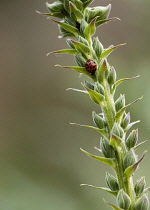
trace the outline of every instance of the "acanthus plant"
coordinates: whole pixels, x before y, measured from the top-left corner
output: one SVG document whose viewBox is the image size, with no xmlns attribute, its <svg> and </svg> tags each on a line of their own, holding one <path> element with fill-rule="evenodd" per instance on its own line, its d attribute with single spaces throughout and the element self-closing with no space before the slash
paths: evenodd
<svg viewBox="0 0 150 210">
<path fill-rule="evenodd" d="M 137 77 L 116 80 L 116 72 L 114 67 L 109 64 L 107 59 L 111 52 L 124 44 L 104 48 L 98 37 L 93 37 L 98 27 L 110 21 L 120 19 L 118 18 L 109 18 L 109 14 L 111 9 L 111 5 L 106 6 L 88 7 L 94 0 L 58 0 L 51 4 L 47 3 L 46 4 L 49 13 L 39 13 L 46 16 L 54 22 L 58 24 L 60 33 L 62 37 L 67 37 L 67 43 L 70 48 L 55 51 L 48 54 L 65 53 L 71 54 L 74 56 L 77 66 L 66 66 L 56 65 L 63 68 L 72 69 L 82 74 L 85 74 L 91 80 L 82 82 L 83 90 L 72 89 L 81 92 L 90 96 L 93 101 L 100 106 L 101 113 L 99 114 L 94 111 L 92 115 L 95 126 L 81 125 L 95 130 L 101 134 L 100 148 L 96 148 L 101 154 L 103 156 L 95 156 L 86 151 L 81 149 L 87 155 L 112 167 L 116 176 L 106 173 L 106 182 L 109 188 L 97 187 L 90 185 L 86 185 L 106 191 L 116 197 L 116 205 L 106 203 L 116 210 L 149 210 L 149 201 L 146 192 L 149 188 L 145 188 L 145 178 L 143 177 L 134 184 L 133 181 L 133 176 L 140 163 L 145 158 L 145 151 L 139 160 L 135 152 L 140 145 L 145 142 L 138 143 L 138 129 L 134 129 L 127 134 L 127 131 L 135 124 L 140 121 L 130 122 L 130 112 L 126 112 L 127 107 L 140 100 L 141 98 L 138 99 L 129 104 L 126 104 L 125 99 L 125 95 L 121 95 L 116 101 L 114 97 L 116 89 L 122 82 L 136 78 Z"/>
</svg>

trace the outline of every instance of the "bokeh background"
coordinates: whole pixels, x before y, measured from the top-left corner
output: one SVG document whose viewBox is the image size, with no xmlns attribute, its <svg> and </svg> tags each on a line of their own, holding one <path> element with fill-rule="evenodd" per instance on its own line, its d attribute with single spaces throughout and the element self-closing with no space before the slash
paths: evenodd
<svg viewBox="0 0 150 210">
<path fill-rule="evenodd" d="M 51 51 L 66 48 L 66 44 L 64 39 L 58 39 L 58 30 L 57 25 L 48 20 L 44 17 L 37 14 L 36 9 L 46 13 L 45 0 L 0 0 L 0 209 L 7 210 L 85 210 L 111 209 L 103 201 L 104 198 L 115 203 L 115 200 L 108 194 L 92 188 L 80 187 L 80 183 L 86 183 L 101 186 L 106 186 L 105 181 L 105 174 L 106 170 L 110 172 L 109 167 L 91 159 L 82 153 L 79 149 L 81 147 L 92 153 L 98 153 L 94 150 L 94 146 L 99 146 L 99 134 L 89 129 L 69 125 L 69 122 L 75 122 L 83 124 L 92 124 L 91 113 L 94 110 L 98 111 L 98 107 L 85 95 L 70 91 L 66 91 L 67 87 L 81 88 L 81 83 L 84 79 L 84 77 L 79 78 L 79 74 L 71 70 L 65 70 L 53 66 L 56 64 L 72 65 L 75 63 L 72 57 L 68 55 L 62 56 L 58 56 L 52 55 L 46 58 L 46 54 Z M 112 2 L 112 9 L 110 17 L 120 17 L 122 21 L 115 21 L 104 25 L 98 29 L 97 34 L 106 48 L 113 43 L 114 45 L 127 42 L 127 45 L 117 50 L 109 57 L 109 61 L 116 69 L 118 73 L 118 78 L 140 75 L 142 76 L 136 80 L 128 81 L 121 85 L 119 91 L 116 96 L 120 93 L 126 93 L 127 104 L 144 94 L 143 100 L 133 105 L 130 109 L 133 121 L 141 119 L 141 123 L 138 125 L 139 131 L 139 141 L 148 140 L 148 143 L 144 145 L 137 151 L 140 156 L 142 151 L 150 148 L 150 74 L 150 26 L 149 22 L 150 16 L 150 1 L 146 0 L 102 0 L 96 1 L 92 5 L 106 5 Z M 150 153 L 149 153 L 135 176 L 136 179 L 143 175 L 147 177 L 147 185 L 150 185 L 149 167 Z M 49 0 L 50 3 L 54 2 Z"/>
</svg>

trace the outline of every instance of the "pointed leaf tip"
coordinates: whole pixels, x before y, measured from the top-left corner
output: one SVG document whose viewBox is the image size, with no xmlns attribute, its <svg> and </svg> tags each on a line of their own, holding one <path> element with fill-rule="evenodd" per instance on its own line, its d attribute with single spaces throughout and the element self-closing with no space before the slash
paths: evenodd
<svg viewBox="0 0 150 210">
<path fill-rule="evenodd" d="M 108 135 L 106 130 L 104 129 L 100 129 L 93 126 L 85 125 L 83 125 L 75 123 L 68 123 L 71 125 L 76 125 L 77 126 L 90 128 L 94 130 L 95 130 L 103 135 L 103 136 L 107 137 L 107 135 Z"/>
<path fill-rule="evenodd" d="M 71 90 L 78 92 L 80 92 L 88 94 L 88 92 L 84 90 L 82 90 L 71 88 L 67 88 L 66 91 Z"/>
<path fill-rule="evenodd" d="M 78 29 L 73 26 L 70 25 L 66 23 L 58 21 L 54 19 L 48 17 L 47 19 L 49 19 L 54 22 L 55 22 L 61 26 L 69 32 L 71 33 L 76 37 L 78 37 L 79 33 Z"/>
<path fill-rule="evenodd" d="M 121 122 L 120 121 L 122 118 L 124 111 L 131 105 L 137 102 L 143 98 L 143 96 L 130 103 L 123 107 L 117 112 L 115 117 L 117 122 Z M 132 122 L 131 125 L 132 127 Z M 139 122 L 139 121 L 138 120 L 138 122 Z M 136 123 L 137 123 L 137 122 L 136 121 Z M 135 123 L 134 122 L 134 124 L 135 124 Z"/>
<path fill-rule="evenodd" d="M 133 165 L 129 167 L 125 170 L 125 173 L 127 177 L 128 178 L 132 177 L 131 176 L 135 171 L 142 160 L 144 159 L 147 152 L 147 150 L 145 151 L 144 152 L 141 158 Z"/>
<path fill-rule="evenodd" d="M 87 90 L 89 94 L 91 99 L 96 103 L 103 107 L 104 103 L 104 96 L 101 94 L 95 91 L 90 89 L 87 87 L 82 83 L 81 83 L 83 87 Z"/>
<path fill-rule="evenodd" d="M 107 58 L 111 53 L 112 52 L 119 47 L 126 45 L 126 43 L 122 43 L 124 44 L 115 45 L 117 46 L 112 46 L 109 48 L 105 49 L 103 53 L 102 53 L 100 57 L 101 57 L 101 59 Z"/>
<path fill-rule="evenodd" d="M 85 67 L 75 66 L 62 66 L 58 64 L 56 65 L 55 66 L 68 69 L 72 69 L 80 73 L 86 74 L 88 76 L 93 79 L 95 77 L 91 76 L 91 75 L 86 69 Z"/>
<path fill-rule="evenodd" d="M 128 78 L 124 78 L 117 81 L 116 81 L 115 85 L 116 87 L 123 82 L 129 80 L 135 79 L 141 76 L 139 75 L 134 77 Z"/>
<path fill-rule="evenodd" d="M 91 187 L 96 189 L 100 189 L 105 191 L 115 196 L 116 197 L 117 196 L 117 192 L 113 191 L 112 191 L 108 188 L 101 187 L 97 187 L 92 185 L 84 184 L 80 184 L 80 186 L 84 186 Z"/>
<path fill-rule="evenodd" d="M 91 36 L 93 36 L 95 34 L 96 30 L 96 21 L 98 17 L 98 16 L 94 18 L 85 29 L 84 34 L 88 41 L 89 40 L 90 41 Z"/>
<path fill-rule="evenodd" d="M 101 25 L 109 22 L 110 21 L 118 20 L 121 21 L 121 19 L 116 17 L 111 18 L 102 20 L 99 20 L 95 23 L 97 28 L 99 26 Z"/>
<path fill-rule="evenodd" d="M 81 148 L 80 149 L 80 150 L 92 158 L 93 158 L 101 162 L 111 166 L 114 168 L 115 164 L 113 159 L 111 158 L 106 158 L 93 155 L 86 151 Z"/>
<path fill-rule="evenodd" d="M 147 140 L 144 141 L 138 144 L 134 147 L 134 151 L 135 150 L 140 146 L 147 142 Z"/>
<path fill-rule="evenodd" d="M 103 199 L 105 203 L 112 207 L 114 210 L 125 210 L 123 209 L 122 209 L 112 204 L 105 201 L 105 199 Z"/>
<path fill-rule="evenodd" d="M 78 52 L 74 49 L 64 49 L 60 50 L 47 53 L 46 57 L 47 56 L 48 56 L 52 54 L 75 54 Z"/>
<path fill-rule="evenodd" d="M 42 14 L 40 11 L 36 10 L 36 13 L 41 14 Z"/>
</svg>

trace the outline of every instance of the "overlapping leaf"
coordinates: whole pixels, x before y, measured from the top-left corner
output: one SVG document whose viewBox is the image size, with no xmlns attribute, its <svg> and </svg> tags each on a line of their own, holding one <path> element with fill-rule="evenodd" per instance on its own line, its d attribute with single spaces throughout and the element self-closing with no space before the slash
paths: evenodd
<svg viewBox="0 0 150 210">
<path fill-rule="evenodd" d="M 106 158 L 93 155 L 89 153 L 81 148 L 80 147 L 81 151 L 82 151 L 89 156 L 101 162 L 111 166 L 114 167 L 115 165 L 115 160 L 114 160 L 111 158 Z"/>
</svg>

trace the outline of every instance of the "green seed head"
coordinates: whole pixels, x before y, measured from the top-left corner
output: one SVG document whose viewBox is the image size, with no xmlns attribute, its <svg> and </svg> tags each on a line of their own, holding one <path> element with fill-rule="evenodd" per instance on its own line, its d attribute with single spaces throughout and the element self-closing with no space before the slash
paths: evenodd
<svg viewBox="0 0 150 210">
<path fill-rule="evenodd" d="M 104 129 L 105 127 L 105 123 L 104 119 L 95 113 L 95 111 L 93 111 L 92 114 L 93 120 L 96 126 L 100 129 Z"/>
<path fill-rule="evenodd" d="M 86 18 L 88 23 L 89 23 L 96 17 L 98 17 L 97 21 L 107 19 L 109 15 L 111 8 L 111 4 L 107 5 L 109 6 L 104 7 L 100 6 L 91 8 L 87 8 L 86 15 L 87 13 Z"/>
<path fill-rule="evenodd" d="M 64 7 L 63 3 L 59 1 L 57 1 L 51 4 L 47 3 L 46 4 L 46 5 L 48 9 L 53 15 L 54 17 L 63 18 L 67 16 L 68 16 L 68 14 Z"/>
<path fill-rule="evenodd" d="M 93 50 L 94 50 L 98 60 L 99 58 L 100 60 L 100 56 L 103 51 L 103 46 L 99 40 L 97 36 L 96 38 L 93 38 Z"/>
<path fill-rule="evenodd" d="M 75 60 L 78 66 L 85 67 L 86 61 L 84 57 L 80 55 L 76 54 L 75 56 Z"/>
<path fill-rule="evenodd" d="M 130 149 L 130 151 L 128 151 L 124 159 L 124 165 L 125 169 L 132 165 L 137 161 L 137 157 L 135 153 L 134 149 Z"/>
<path fill-rule="evenodd" d="M 128 210 L 129 209 L 131 204 L 131 200 L 129 196 L 125 193 L 123 189 L 121 189 L 118 193 L 117 198 L 117 202 L 119 207 L 125 210 Z"/>
<path fill-rule="evenodd" d="M 124 133 L 123 129 L 122 129 L 118 123 L 115 123 L 112 129 L 112 133 L 121 138 L 123 137 Z"/>
<path fill-rule="evenodd" d="M 96 84 L 95 82 L 94 90 L 99 93 L 103 95 L 106 94 L 104 92 L 104 88 L 101 84 L 97 82 Z"/>
<path fill-rule="evenodd" d="M 110 144 L 108 139 L 106 138 L 101 138 L 101 148 L 103 155 L 107 158 L 114 158 L 115 157 L 115 153 L 113 148 Z"/>
<path fill-rule="evenodd" d="M 125 129 L 127 128 L 130 122 L 130 112 L 126 114 L 125 113 L 125 117 L 122 119 L 121 126 L 124 130 Z"/>
<path fill-rule="evenodd" d="M 116 100 L 115 105 L 116 112 L 117 112 L 122 108 L 125 106 L 125 95 L 123 95 L 121 94 L 119 98 Z"/>
<path fill-rule="evenodd" d="M 119 188 L 118 182 L 116 178 L 112 175 L 107 172 L 106 173 L 106 182 L 109 188 L 113 191 L 118 192 Z"/>
<path fill-rule="evenodd" d="M 112 67 L 109 74 L 108 78 L 108 82 L 111 86 L 112 85 L 116 82 L 116 72 L 114 68 L 115 67 Z"/>
<path fill-rule="evenodd" d="M 126 141 L 126 145 L 128 149 L 129 150 L 135 146 L 138 140 L 138 129 L 134 130 L 132 130 L 132 131 L 129 135 Z"/>
<path fill-rule="evenodd" d="M 146 184 L 145 179 L 145 177 L 142 177 L 136 182 L 135 187 L 134 189 L 137 197 L 141 195 L 143 192 Z"/>
<path fill-rule="evenodd" d="M 136 202 L 135 206 L 135 210 L 148 210 L 149 208 L 149 202 L 148 198 L 146 194 L 143 194 Z"/>
</svg>

